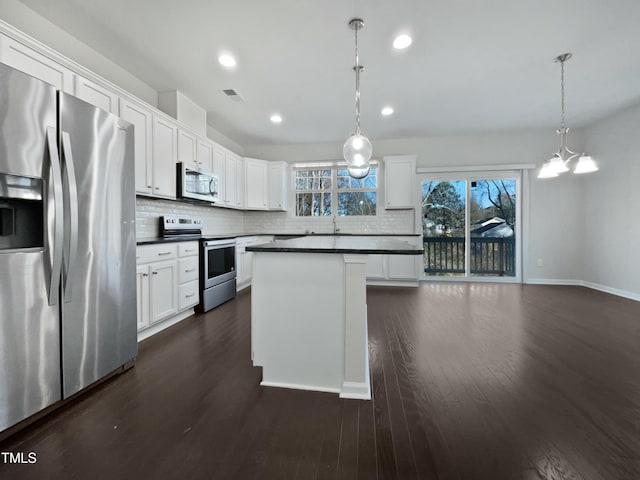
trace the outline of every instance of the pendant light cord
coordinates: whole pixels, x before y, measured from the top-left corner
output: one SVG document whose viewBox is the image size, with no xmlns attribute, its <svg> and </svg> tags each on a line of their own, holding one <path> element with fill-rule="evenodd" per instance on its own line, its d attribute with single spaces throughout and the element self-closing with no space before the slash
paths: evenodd
<svg viewBox="0 0 640 480">
<path fill-rule="evenodd" d="M 359 26 L 357 23 L 355 26 L 355 68 L 354 66 L 356 82 L 355 105 L 356 129 L 356 134 L 360 135 L 361 131 L 360 130 L 360 72 L 361 68 L 359 64 L 358 47 L 358 34 Z"/>
</svg>

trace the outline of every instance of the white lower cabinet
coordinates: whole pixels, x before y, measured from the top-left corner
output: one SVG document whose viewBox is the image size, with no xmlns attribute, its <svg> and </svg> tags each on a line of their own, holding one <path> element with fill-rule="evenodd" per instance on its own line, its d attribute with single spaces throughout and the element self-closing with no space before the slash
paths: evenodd
<svg viewBox="0 0 640 480">
<path fill-rule="evenodd" d="M 367 279 L 386 279 L 386 261 L 388 256 L 384 255 L 377 255 L 369 254 L 367 261 Z"/>
<path fill-rule="evenodd" d="M 388 278 L 391 280 L 416 280 L 418 279 L 416 264 L 417 266 L 416 260 L 420 256 L 410 255 L 388 255 Z"/>
<path fill-rule="evenodd" d="M 149 280 L 150 273 L 150 269 L 149 265 L 141 265 L 137 267 L 136 291 L 137 289 L 137 331 L 142 330 L 150 325 L 150 278 Z"/>
<path fill-rule="evenodd" d="M 270 236 L 248 236 L 246 237 L 240 237 L 236 239 L 236 282 L 238 291 L 247 287 L 251 284 L 253 272 L 253 252 L 246 251 L 247 246 L 257 245 L 272 242 L 274 237 Z"/>
<path fill-rule="evenodd" d="M 419 276 L 419 266 L 422 259 L 421 255 L 369 255 L 367 262 L 367 280 L 371 283 L 386 283 L 391 285 L 395 282 L 413 282 L 417 283 Z M 412 245 L 419 245 L 420 237 L 406 236 L 408 237 L 391 237 L 408 242 Z"/>
<path fill-rule="evenodd" d="M 180 243 L 144 245 L 137 247 L 137 298 L 138 332 L 159 323 L 166 321 L 199 303 L 198 245 L 196 241 Z"/>
<path fill-rule="evenodd" d="M 178 309 L 177 292 L 176 288 L 177 276 L 177 263 L 174 259 L 161 262 L 150 264 L 150 290 L 151 312 L 151 324 L 160 321 L 176 313 Z"/>
<path fill-rule="evenodd" d="M 199 304 L 199 269 L 198 246 L 198 242 L 186 242 L 178 244 L 178 310 L 181 311 Z"/>
</svg>

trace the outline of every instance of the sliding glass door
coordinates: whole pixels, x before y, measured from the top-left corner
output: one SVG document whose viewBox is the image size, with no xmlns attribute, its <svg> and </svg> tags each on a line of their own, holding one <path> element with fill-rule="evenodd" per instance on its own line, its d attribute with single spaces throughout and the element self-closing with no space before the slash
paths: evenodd
<svg viewBox="0 0 640 480">
<path fill-rule="evenodd" d="M 422 210 L 421 214 L 424 248 L 424 276 L 441 279 L 454 278 L 472 278 L 476 280 L 488 279 L 496 281 L 520 281 L 520 207 L 520 172 L 516 171 L 481 173 L 434 174 L 422 176 L 420 180 L 422 199 Z"/>
</svg>

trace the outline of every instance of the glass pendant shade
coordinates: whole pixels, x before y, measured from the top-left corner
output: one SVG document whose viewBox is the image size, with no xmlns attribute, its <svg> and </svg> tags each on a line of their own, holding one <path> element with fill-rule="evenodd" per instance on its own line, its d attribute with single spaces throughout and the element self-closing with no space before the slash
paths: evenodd
<svg viewBox="0 0 640 480">
<path fill-rule="evenodd" d="M 574 173 L 577 174 L 589 173 L 597 171 L 599 169 L 592 157 L 583 154 L 579 159 L 577 164 L 574 169 Z"/>
<path fill-rule="evenodd" d="M 558 173 L 554 170 L 550 162 L 551 161 L 546 161 L 543 165 L 538 175 L 538 178 L 550 178 L 557 177 Z"/>
<path fill-rule="evenodd" d="M 369 161 L 372 155 L 372 145 L 368 138 L 360 134 L 354 134 L 348 138 L 343 147 L 343 156 L 347 163 L 348 174 L 354 178 L 362 178 L 366 176 L 370 169 L 370 163 Z"/>
<path fill-rule="evenodd" d="M 563 173 L 569 171 L 569 169 L 566 164 L 564 160 L 558 155 L 556 153 L 548 162 L 549 164 L 551 169 L 558 174 Z"/>
</svg>

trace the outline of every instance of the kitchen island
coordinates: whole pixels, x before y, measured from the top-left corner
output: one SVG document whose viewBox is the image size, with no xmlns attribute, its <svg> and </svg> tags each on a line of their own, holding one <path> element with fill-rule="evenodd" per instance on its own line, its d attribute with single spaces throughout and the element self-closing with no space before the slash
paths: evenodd
<svg viewBox="0 0 640 480">
<path fill-rule="evenodd" d="M 263 367 L 263 379 L 260 385 L 338 393 L 343 398 L 371 399 L 368 353 L 366 291 L 366 267 L 368 254 L 422 255 L 423 250 L 403 241 L 387 237 L 355 236 L 338 236 L 308 236 L 247 247 L 247 251 L 254 252 L 252 295 L 252 357 L 254 365 Z"/>
</svg>

